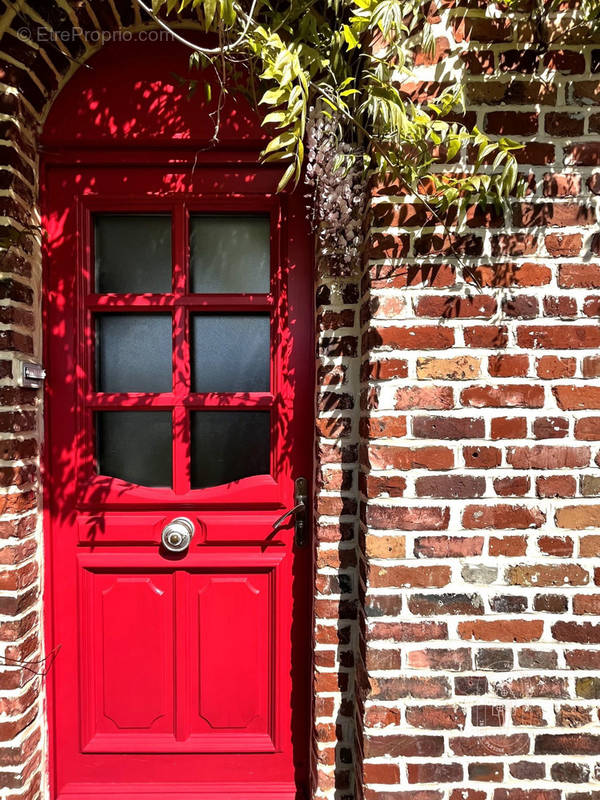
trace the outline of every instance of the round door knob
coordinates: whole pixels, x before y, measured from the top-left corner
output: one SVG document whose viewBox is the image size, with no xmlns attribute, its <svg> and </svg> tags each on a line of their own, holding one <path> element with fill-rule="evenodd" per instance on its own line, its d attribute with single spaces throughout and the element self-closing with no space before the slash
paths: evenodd
<svg viewBox="0 0 600 800">
<path fill-rule="evenodd" d="M 174 519 L 166 525 L 162 532 L 162 544 L 169 552 L 182 552 L 188 548 L 194 532 L 194 525 L 192 521 L 185 517 L 180 517 Z"/>
</svg>

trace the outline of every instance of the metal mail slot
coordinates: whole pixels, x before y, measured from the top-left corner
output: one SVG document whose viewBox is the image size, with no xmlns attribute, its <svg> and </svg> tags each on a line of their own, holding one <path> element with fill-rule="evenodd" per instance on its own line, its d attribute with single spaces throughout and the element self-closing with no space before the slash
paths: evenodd
<svg viewBox="0 0 600 800">
<path fill-rule="evenodd" d="M 42 365 L 38 363 L 15 358 L 17 368 L 15 372 L 17 379 L 18 385 L 24 388 L 29 388 L 40 389 L 46 376 L 46 372 Z"/>
</svg>

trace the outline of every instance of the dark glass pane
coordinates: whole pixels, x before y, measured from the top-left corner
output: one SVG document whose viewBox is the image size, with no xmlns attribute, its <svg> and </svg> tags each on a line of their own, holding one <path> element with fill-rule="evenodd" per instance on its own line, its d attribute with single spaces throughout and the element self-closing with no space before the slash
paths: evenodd
<svg viewBox="0 0 600 800">
<path fill-rule="evenodd" d="M 270 277 L 270 222 L 267 216 L 192 215 L 190 219 L 191 287 L 193 293 L 268 293 Z"/>
<path fill-rule="evenodd" d="M 118 478 L 133 483 L 146 486 L 172 486 L 172 424 L 170 411 L 111 411 L 96 413 L 97 454 L 98 473 Z"/>
<path fill-rule="evenodd" d="M 236 392 L 269 391 L 270 361 L 270 319 L 268 314 L 212 314 L 192 315 L 192 391 L 197 392 Z"/>
<path fill-rule="evenodd" d="M 104 392 L 170 392 L 172 388 L 172 323 L 170 314 L 139 314 L 100 314 L 96 316 L 97 362 L 97 390 Z"/>
<path fill-rule="evenodd" d="M 200 488 L 219 485 L 251 476 L 270 473 L 270 413 L 266 411 L 204 411 L 191 413 L 191 466 L 192 488 Z"/>
<path fill-rule="evenodd" d="M 166 215 L 131 214 L 127 215 L 95 215 L 95 261 L 96 291 L 103 293 L 168 293 L 172 290 L 171 217 Z"/>
</svg>

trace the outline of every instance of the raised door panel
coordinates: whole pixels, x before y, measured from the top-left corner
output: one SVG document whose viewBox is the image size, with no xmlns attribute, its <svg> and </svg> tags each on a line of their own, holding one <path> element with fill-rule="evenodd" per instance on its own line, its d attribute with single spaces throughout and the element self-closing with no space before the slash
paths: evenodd
<svg viewBox="0 0 600 800">
<path fill-rule="evenodd" d="M 276 617 L 275 586 L 275 569 L 257 571 L 200 573 L 191 576 L 193 612 L 196 616 L 194 629 L 196 634 L 194 658 L 198 665 L 196 673 L 197 713 L 191 722 L 192 737 L 200 749 L 221 749 L 225 751 L 272 751 L 274 747 L 273 723 L 275 688 L 275 627 Z"/>
<path fill-rule="evenodd" d="M 81 715 L 82 745 L 86 751 L 117 752 L 137 750 L 158 751 L 173 738 L 174 708 L 174 679 L 173 668 L 174 634 L 173 626 L 174 612 L 173 573 L 167 572 L 118 572 L 87 569 L 82 573 L 80 643 L 82 660 Z"/>
</svg>

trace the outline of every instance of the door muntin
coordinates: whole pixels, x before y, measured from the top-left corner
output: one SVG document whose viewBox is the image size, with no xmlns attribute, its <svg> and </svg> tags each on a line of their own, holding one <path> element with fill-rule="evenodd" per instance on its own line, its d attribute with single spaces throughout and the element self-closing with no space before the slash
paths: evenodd
<svg viewBox="0 0 600 800">
<path fill-rule="evenodd" d="M 101 495 L 104 505 L 219 503 L 258 507 L 280 506 L 283 502 L 281 484 L 290 477 L 285 473 L 289 406 L 289 334 L 281 324 L 287 297 L 281 258 L 286 231 L 280 204 L 275 198 L 253 198 L 244 213 L 188 200 L 176 200 L 166 209 L 164 200 L 155 202 L 128 200 L 128 212 L 118 202 L 86 197 L 79 208 L 82 225 L 88 239 L 77 289 L 82 307 L 80 416 L 85 439 L 78 470 L 78 501 L 88 507 Z M 148 263 L 148 280 L 139 268 L 138 258 Z M 170 282 L 169 291 L 159 294 L 153 290 Z M 152 242 L 152 222 L 157 226 L 156 241 Z"/>
</svg>

